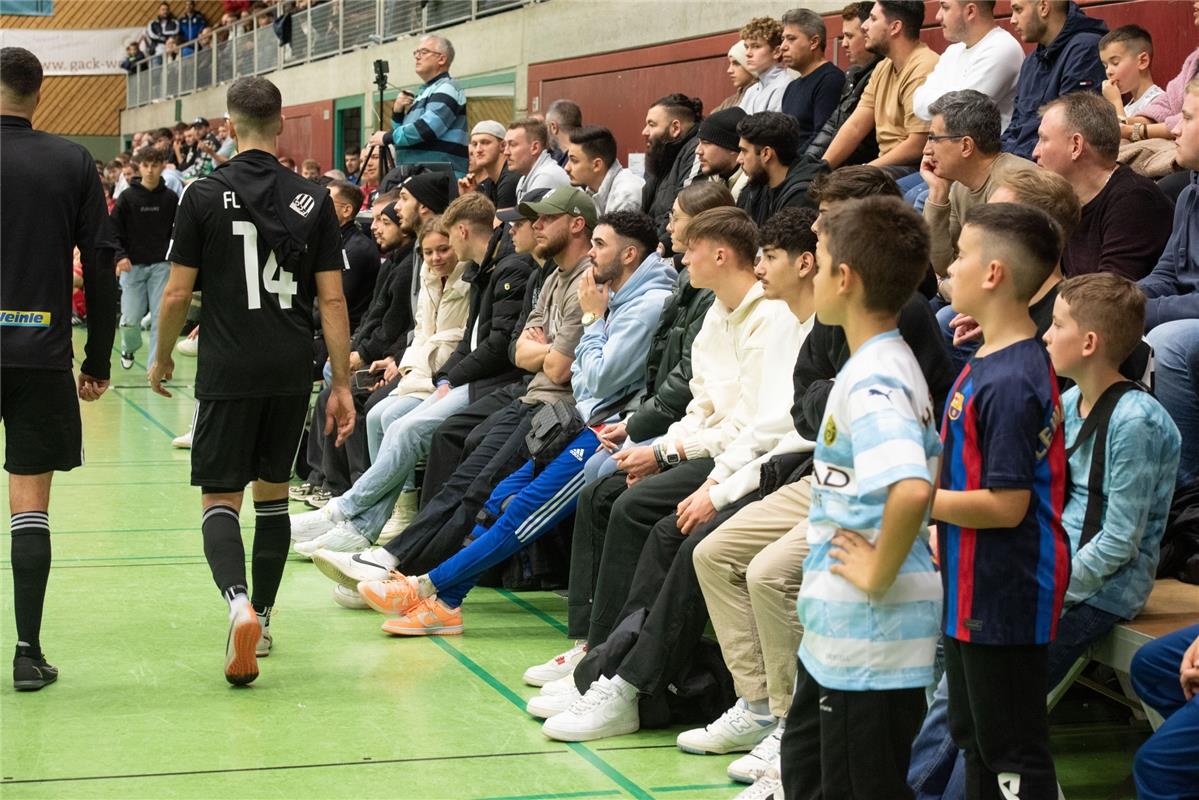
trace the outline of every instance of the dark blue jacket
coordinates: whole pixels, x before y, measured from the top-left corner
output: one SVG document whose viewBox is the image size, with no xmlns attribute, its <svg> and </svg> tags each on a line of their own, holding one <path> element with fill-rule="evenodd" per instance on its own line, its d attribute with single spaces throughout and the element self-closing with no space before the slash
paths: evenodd
<svg viewBox="0 0 1199 800">
<path fill-rule="evenodd" d="M 1018 78 L 1012 119 L 1001 139 L 1002 150 L 1030 159 L 1036 143 L 1040 117 L 1037 110 L 1047 102 L 1074 91 L 1084 90 L 1099 93 L 1106 73 L 1098 55 L 1098 41 L 1109 29 L 1104 21 L 1086 16 L 1074 3 L 1070 1 L 1065 25 L 1048 46 L 1040 45 L 1024 59 Z"/>
<path fill-rule="evenodd" d="M 1179 196 L 1175 208 L 1173 231 L 1154 270 L 1138 283 L 1147 297 L 1145 320 L 1147 331 L 1160 324 L 1178 319 L 1199 319 L 1199 173 L 1191 172 L 1190 183 Z"/>
</svg>

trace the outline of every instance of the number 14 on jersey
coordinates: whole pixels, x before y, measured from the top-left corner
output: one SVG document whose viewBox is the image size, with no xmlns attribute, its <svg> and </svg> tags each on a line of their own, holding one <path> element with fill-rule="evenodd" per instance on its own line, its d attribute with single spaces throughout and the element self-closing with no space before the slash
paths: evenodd
<svg viewBox="0 0 1199 800">
<path fill-rule="evenodd" d="M 258 261 L 258 231 L 251 221 L 233 221 L 232 226 L 233 235 L 242 237 L 248 308 L 252 310 L 261 309 L 261 300 Z M 290 309 L 292 305 L 292 298 L 298 291 L 298 286 L 291 273 L 280 268 L 272 250 L 261 270 L 261 287 L 276 296 L 281 309 Z"/>
</svg>

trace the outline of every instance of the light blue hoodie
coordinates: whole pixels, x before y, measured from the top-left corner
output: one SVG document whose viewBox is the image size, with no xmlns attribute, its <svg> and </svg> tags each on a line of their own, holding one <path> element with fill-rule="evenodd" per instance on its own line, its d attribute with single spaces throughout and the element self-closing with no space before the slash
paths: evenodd
<svg viewBox="0 0 1199 800">
<path fill-rule="evenodd" d="M 623 287 L 611 297 L 606 315 L 585 328 L 575 351 L 571 382 L 579 413 L 590 424 L 592 415 L 601 410 L 605 412 L 605 418 L 614 416 L 623 404 L 622 399 L 631 398 L 644 386 L 647 351 L 665 302 L 673 291 L 677 275 L 672 262 L 655 254 L 646 257 Z"/>
</svg>

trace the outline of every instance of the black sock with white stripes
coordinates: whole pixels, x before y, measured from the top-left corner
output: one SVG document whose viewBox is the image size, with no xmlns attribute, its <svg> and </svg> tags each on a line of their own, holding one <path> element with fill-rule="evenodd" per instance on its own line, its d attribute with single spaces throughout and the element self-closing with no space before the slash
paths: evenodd
<svg viewBox="0 0 1199 800">
<path fill-rule="evenodd" d="M 42 510 L 11 514 L 11 563 L 14 587 L 14 610 L 16 619 L 18 654 L 41 658 L 39 637 L 46 589 L 51 562 L 51 547 L 48 514 Z"/>
<path fill-rule="evenodd" d="M 238 514 L 232 507 L 225 505 L 214 505 L 204 511 L 202 529 L 205 555 L 215 582 L 227 601 L 231 602 L 237 594 L 248 594 L 245 564 L 245 555 Z"/>
<path fill-rule="evenodd" d="M 267 614 L 274 603 L 284 570 L 290 543 L 290 519 L 288 511 L 288 499 L 255 502 L 255 533 L 252 552 L 252 603 L 256 612 L 260 614 Z"/>
</svg>

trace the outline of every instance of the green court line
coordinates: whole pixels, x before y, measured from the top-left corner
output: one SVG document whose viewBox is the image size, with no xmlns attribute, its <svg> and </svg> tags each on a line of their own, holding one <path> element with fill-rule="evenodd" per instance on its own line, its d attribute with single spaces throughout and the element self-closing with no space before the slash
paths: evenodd
<svg viewBox="0 0 1199 800">
<path fill-rule="evenodd" d="M 168 438 L 174 439 L 176 435 L 173 431 L 164 425 L 139 404 L 128 397 L 120 389 L 112 388 L 111 390 L 115 395 L 119 397 L 153 425 L 166 434 Z"/>
<path fill-rule="evenodd" d="M 616 790 L 596 790 L 594 791 L 587 791 L 543 794 L 503 796 L 492 796 L 476 799 L 479 800 L 555 800 L 571 798 L 585 798 L 619 796 L 620 792 Z"/>
<path fill-rule="evenodd" d="M 655 792 L 669 793 L 674 792 L 707 790 L 716 789 L 735 789 L 739 788 L 744 789 L 747 785 L 730 782 L 725 783 L 703 784 L 675 786 L 651 787 L 650 791 Z"/>
<path fill-rule="evenodd" d="M 500 588 L 495 589 L 499 594 L 518 606 L 541 619 L 556 629 L 564 635 L 566 635 L 568 630 L 567 626 L 551 615 L 541 610 L 534 606 L 526 600 L 518 597 L 510 591 Z"/>
<path fill-rule="evenodd" d="M 441 637 L 428 637 L 437 645 L 523 712 L 527 702 L 492 675 L 485 669 Z M 637 800 L 654 800 L 651 795 L 583 744 L 576 742 L 570 742 L 565 745 L 582 757 Z"/>
<path fill-rule="evenodd" d="M 194 401 L 196 399 L 192 393 L 183 391 L 183 388 L 193 386 L 190 384 L 167 384 L 167 390 L 173 392 L 177 390 L 186 397 Z M 134 364 L 143 374 L 148 373 L 148 365 L 140 361 L 135 356 Z M 120 354 L 118 346 L 114 345 L 113 350 L 119 358 Z M 151 388 L 148 382 L 143 386 L 138 386 L 138 388 Z"/>
</svg>

